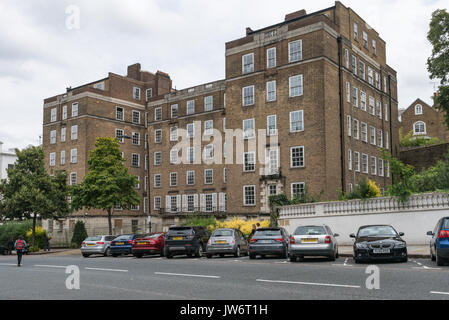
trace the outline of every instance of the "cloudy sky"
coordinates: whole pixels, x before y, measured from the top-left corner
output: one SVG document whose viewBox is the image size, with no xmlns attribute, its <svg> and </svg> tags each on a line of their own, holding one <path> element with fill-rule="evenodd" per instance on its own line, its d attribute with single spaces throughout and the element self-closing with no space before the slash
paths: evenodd
<svg viewBox="0 0 449 320">
<path fill-rule="evenodd" d="M 224 78 L 225 68 L 224 43 L 244 36 L 246 27 L 256 29 L 282 22 L 285 14 L 303 9 L 309 13 L 332 6 L 335 2 L 327 0 L 302 1 L 288 0 L 268 1 L 264 0 L 71 0 L 0 0 L 0 141 L 5 143 L 4 148 L 24 147 L 30 144 L 38 144 L 42 129 L 43 99 L 64 92 L 67 86 L 75 87 L 105 77 L 110 72 L 125 75 L 127 65 L 140 62 L 143 69 L 152 72 L 159 70 L 169 73 L 176 88 L 180 89 Z M 426 38 L 431 14 L 436 8 L 448 8 L 448 0 L 347 0 L 342 2 L 353 9 L 373 27 L 387 43 L 387 63 L 398 72 L 400 108 L 406 107 L 418 97 L 430 104 L 434 85 L 427 75 L 426 60 L 431 54 L 431 47 Z M 73 6 L 79 9 L 79 28 L 68 28 L 66 22 L 77 22 L 70 18 Z"/>
</svg>

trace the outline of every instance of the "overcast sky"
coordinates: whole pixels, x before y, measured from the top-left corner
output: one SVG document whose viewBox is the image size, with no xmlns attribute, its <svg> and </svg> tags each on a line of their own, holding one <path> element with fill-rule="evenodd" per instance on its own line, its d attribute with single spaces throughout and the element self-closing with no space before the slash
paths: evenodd
<svg viewBox="0 0 449 320">
<path fill-rule="evenodd" d="M 5 143 L 4 148 L 24 147 L 30 144 L 37 145 L 42 131 L 43 99 L 65 92 L 67 86 L 74 87 L 106 77 L 109 72 L 125 75 L 127 66 L 140 61 L 143 70 L 154 72 L 160 70 L 169 73 L 176 88 L 180 89 L 225 78 L 225 42 L 243 37 L 247 26 L 254 30 L 282 22 L 286 13 L 304 9 L 309 13 L 333 6 L 335 1 L 321 0 L 308 1 L 282 0 L 271 1 L 265 0 L 81 0 L 0 0 L 0 141 Z M 426 61 L 432 51 L 426 37 L 432 12 L 436 9 L 448 7 L 449 0 L 345 0 L 343 4 L 353 9 L 373 27 L 387 43 L 387 63 L 398 72 L 399 107 L 403 109 L 419 97 L 429 104 L 435 87 L 428 76 Z M 65 11 L 72 5 L 76 6 L 80 13 L 79 28 L 68 29 L 65 21 L 74 22 Z"/>
</svg>

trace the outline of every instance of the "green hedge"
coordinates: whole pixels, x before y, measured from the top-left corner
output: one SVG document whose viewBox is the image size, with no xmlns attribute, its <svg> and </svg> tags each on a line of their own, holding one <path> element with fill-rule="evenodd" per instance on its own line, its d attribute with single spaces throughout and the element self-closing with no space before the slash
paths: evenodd
<svg viewBox="0 0 449 320">
<path fill-rule="evenodd" d="M 0 225 L 0 245 L 6 245 L 11 236 L 12 238 L 13 236 L 14 242 L 19 237 L 17 236 L 22 235 L 24 238 L 27 232 L 27 231 L 31 229 L 33 224 L 32 220 L 28 220 L 24 221 L 17 221 L 7 222 L 2 225 Z"/>
</svg>

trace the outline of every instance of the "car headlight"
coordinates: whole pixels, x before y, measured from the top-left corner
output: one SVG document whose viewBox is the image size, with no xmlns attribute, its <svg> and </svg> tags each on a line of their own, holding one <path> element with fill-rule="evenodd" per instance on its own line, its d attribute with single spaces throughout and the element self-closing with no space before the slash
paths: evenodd
<svg viewBox="0 0 449 320">
<path fill-rule="evenodd" d="M 356 243 L 356 248 L 361 249 L 367 249 L 368 247 L 366 243 Z"/>
<path fill-rule="evenodd" d="M 394 247 L 397 248 L 405 248 L 406 246 L 406 244 L 402 242 L 397 242 L 399 243 L 396 243 Z"/>
</svg>

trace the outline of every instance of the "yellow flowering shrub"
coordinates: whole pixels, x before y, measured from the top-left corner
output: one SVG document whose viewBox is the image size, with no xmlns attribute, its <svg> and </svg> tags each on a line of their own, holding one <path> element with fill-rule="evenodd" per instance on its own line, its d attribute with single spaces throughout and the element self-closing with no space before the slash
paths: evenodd
<svg viewBox="0 0 449 320">
<path fill-rule="evenodd" d="M 212 231 L 219 228 L 230 228 L 239 229 L 244 235 L 248 235 L 250 234 L 252 230 L 252 226 L 257 224 L 258 223 L 259 223 L 261 228 L 268 227 L 270 226 L 270 221 L 271 220 L 267 219 L 261 221 L 256 219 L 248 220 L 248 221 L 234 217 L 234 218 L 228 221 L 217 221 L 215 225 L 212 225 L 208 226 L 209 231 L 213 232 Z"/>
<path fill-rule="evenodd" d="M 375 182 L 370 179 L 368 180 L 369 194 L 372 197 L 380 197 L 381 195 L 380 189 L 376 184 Z"/>
<path fill-rule="evenodd" d="M 36 226 L 35 229 L 35 233 L 36 247 L 41 248 L 43 247 L 43 240 L 44 234 L 47 232 L 40 226 Z M 32 239 L 32 228 L 28 230 L 25 235 L 25 240 L 31 247 Z"/>
</svg>

